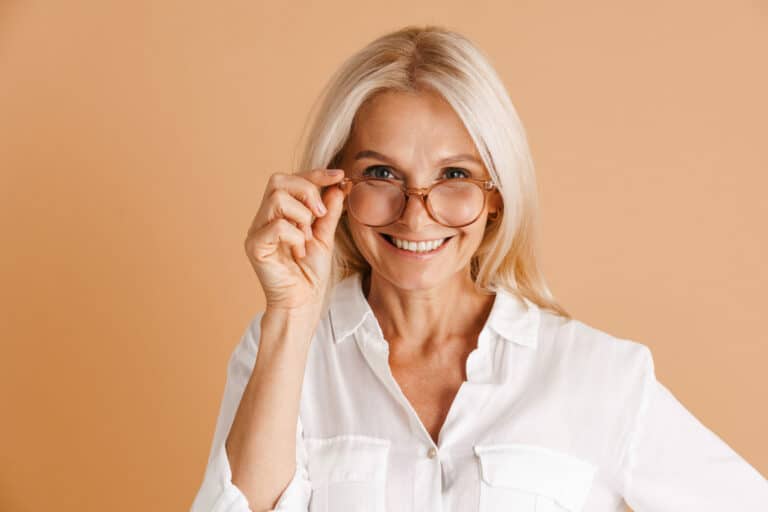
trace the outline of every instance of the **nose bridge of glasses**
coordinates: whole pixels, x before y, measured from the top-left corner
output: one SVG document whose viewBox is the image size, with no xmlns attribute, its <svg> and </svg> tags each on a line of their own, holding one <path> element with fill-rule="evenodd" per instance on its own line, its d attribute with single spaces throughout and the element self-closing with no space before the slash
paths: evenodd
<svg viewBox="0 0 768 512">
<path fill-rule="evenodd" d="M 431 187 L 411 187 L 403 186 L 402 188 L 404 195 L 406 203 L 403 208 L 407 210 L 410 197 L 415 196 L 419 199 L 419 202 L 426 208 L 427 198 Z"/>
<path fill-rule="evenodd" d="M 426 203 L 426 199 L 431 187 L 403 187 L 403 192 L 405 196 L 406 200 L 412 196 L 416 196 L 420 198 L 422 202 Z"/>
<path fill-rule="evenodd" d="M 411 224 L 417 223 L 411 227 L 417 232 L 425 222 L 431 222 L 433 219 L 427 204 L 427 200 L 428 188 L 424 188 L 412 187 L 414 188 L 403 188 L 405 203 L 402 207 L 400 219 Z M 409 200 L 413 195 L 416 201 Z M 418 205 L 411 205 L 411 203 L 418 203 Z"/>
<path fill-rule="evenodd" d="M 411 187 L 403 186 L 403 187 L 405 191 L 406 195 L 411 195 L 415 194 L 424 195 L 428 192 L 431 187 Z"/>
</svg>

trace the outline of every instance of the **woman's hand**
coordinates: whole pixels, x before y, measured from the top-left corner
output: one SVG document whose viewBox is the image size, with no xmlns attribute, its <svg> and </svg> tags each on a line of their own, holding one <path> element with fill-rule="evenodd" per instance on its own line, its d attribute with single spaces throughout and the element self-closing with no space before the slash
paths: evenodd
<svg viewBox="0 0 768 512">
<path fill-rule="evenodd" d="M 246 252 L 264 291 L 268 309 L 281 309 L 296 310 L 321 306 L 330 275 L 331 261 L 334 242 L 334 235 L 342 210 L 344 194 L 338 187 L 329 187 L 341 181 L 345 177 L 342 169 L 316 169 L 296 174 L 275 173 L 270 177 L 259 209 L 248 232 L 245 242 Z M 322 194 L 320 187 L 328 187 Z"/>
</svg>

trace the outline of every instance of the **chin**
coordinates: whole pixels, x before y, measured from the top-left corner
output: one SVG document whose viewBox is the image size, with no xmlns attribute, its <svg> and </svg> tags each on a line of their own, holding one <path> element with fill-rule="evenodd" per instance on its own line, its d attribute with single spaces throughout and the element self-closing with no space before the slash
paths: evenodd
<svg viewBox="0 0 768 512">
<path fill-rule="evenodd" d="M 443 265 L 443 268 L 399 268 L 394 269 L 388 267 L 377 270 L 373 270 L 379 277 L 384 279 L 400 289 L 412 291 L 419 290 L 430 289 L 440 285 L 451 279 L 455 273 L 447 273 Z M 439 265 L 434 266 L 439 267 Z"/>
</svg>

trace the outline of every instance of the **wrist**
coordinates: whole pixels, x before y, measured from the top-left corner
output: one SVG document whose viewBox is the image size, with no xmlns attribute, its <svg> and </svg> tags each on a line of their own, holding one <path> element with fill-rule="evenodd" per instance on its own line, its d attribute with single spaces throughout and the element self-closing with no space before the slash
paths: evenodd
<svg viewBox="0 0 768 512">
<path fill-rule="evenodd" d="M 313 317 L 319 318 L 322 309 L 322 305 L 318 303 L 308 303 L 300 306 L 290 307 L 285 307 L 275 306 L 267 304 L 265 308 L 264 316 L 272 317 L 287 320 L 285 321 L 302 320 L 306 320 Z"/>
<path fill-rule="evenodd" d="M 321 305 L 308 305 L 295 308 L 284 308 L 267 306 L 261 320 L 261 326 L 262 332 L 271 332 L 280 333 L 282 337 L 291 334 L 290 338 L 296 337 L 300 338 L 307 337 L 307 342 L 312 336 L 320 319 L 321 309 Z"/>
</svg>

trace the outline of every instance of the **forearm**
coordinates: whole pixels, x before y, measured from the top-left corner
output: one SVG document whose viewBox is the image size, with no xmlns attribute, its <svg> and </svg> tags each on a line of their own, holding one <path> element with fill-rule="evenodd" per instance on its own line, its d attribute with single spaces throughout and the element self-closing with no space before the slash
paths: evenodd
<svg viewBox="0 0 768 512">
<path fill-rule="evenodd" d="M 308 351 L 316 323 L 309 321 L 315 315 L 266 310 L 262 319 L 259 347 L 253 371 L 242 397 L 226 442 L 226 449 L 232 471 L 232 481 L 247 497 L 252 510 L 259 511 L 271 509 L 292 478 L 295 468 L 295 437 L 301 392 Z"/>
</svg>

